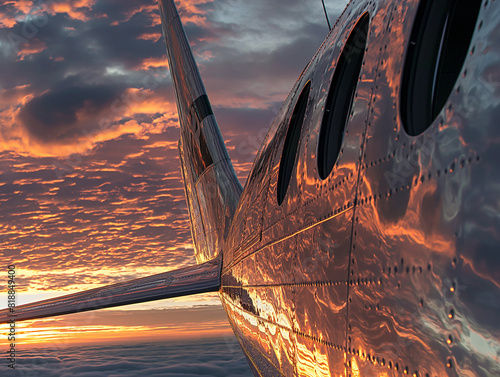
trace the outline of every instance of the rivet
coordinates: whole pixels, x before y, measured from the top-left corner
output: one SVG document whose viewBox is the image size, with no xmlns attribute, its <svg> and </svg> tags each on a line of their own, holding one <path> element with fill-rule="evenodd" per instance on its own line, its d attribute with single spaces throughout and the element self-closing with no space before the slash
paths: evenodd
<svg viewBox="0 0 500 377">
<path fill-rule="evenodd" d="M 455 315 L 454 309 L 450 309 L 450 311 L 448 315 L 449 320 L 450 319 L 453 319 Z"/>
<path fill-rule="evenodd" d="M 452 284 L 450 288 L 450 290 L 451 292 L 455 292 L 455 284 L 453 281 Z"/>
</svg>

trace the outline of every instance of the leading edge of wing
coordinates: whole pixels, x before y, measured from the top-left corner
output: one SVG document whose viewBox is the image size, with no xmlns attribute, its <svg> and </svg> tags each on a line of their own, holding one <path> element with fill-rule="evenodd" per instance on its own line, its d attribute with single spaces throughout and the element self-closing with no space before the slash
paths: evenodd
<svg viewBox="0 0 500 377">
<path fill-rule="evenodd" d="M 168 298 L 184 296 L 200 293 L 218 291 L 220 286 L 221 262 L 222 260 L 220 256 L 202 264 L 192 266 L 150 276 L 127 281 L 102 287 L 15 307 L 13 312 L 9 308 L 0 310 L 0 323 L 8 323 L 13 319 L 17 321 L 34 319 L 81 312 L 150 301 Z"/>
</svg>

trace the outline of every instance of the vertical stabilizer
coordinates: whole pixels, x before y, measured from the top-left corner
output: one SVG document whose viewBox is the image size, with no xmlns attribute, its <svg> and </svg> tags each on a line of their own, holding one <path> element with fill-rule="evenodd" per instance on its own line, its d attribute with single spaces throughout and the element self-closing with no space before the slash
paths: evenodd
<svg viewBox="0 0 500 377">
<path fill-rule="evenodd" d="M 166 44 L 170 71 L 175 89 L 181 132 L 179 148 L 182 170 L 191 223 L 191 227 L 198 263 L 211 259 L 219 253 L 230 226 L 242 189 L 236 176 L 216 121 L 195 61 L 173 0 L 158 0 L 163 34 Z"/>
</svg>

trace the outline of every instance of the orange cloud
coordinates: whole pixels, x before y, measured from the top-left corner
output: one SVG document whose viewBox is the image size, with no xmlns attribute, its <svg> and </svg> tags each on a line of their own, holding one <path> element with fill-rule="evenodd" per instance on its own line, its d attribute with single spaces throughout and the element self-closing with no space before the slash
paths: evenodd
<svg viewBox="0 0 500 377">
<path fill-rule="evenodd" d="M 32 98 L 32 92 L 31 94 L 30 84 L 18 86 L 8 89 L 4 89 L 0 90 L 0 96 L 2 99 L 0 110 L 0 115 L 2 110 L 15 105 L 24 104 Z"/>
<path fill-rule="evenodd" d="M 205 4 L 213 2 L 213 0 L 187 0 L 189 1 L 177 2 L 176 4 L 178 8 L 183 24 L 191 23 L 196 25 L 205 27 L 210 26 L 206 18 L 206 12 L 200 9 L 199 6 Z"/>
<path fill-rule="evenodd" d="M 138 7 L 133 9 L 126 13 L 125 19 L 118 21 L 114 21 L 111 25 L 115 26 L 121 23 L 129 21 L 133 16 L 142 12 L 145 12 L 151 20 L 150 26 L 157 26 L 161 24 L 158 12 L 158 7 L 156 3 L 151 5 L 141 5 Z"/>
<path fill-rule="evenodd" d="M 212 52 L 207 50 L 208 51 L 198 52 L 200 53 L 195 53 L 197 57 L 201 59 L 202 61 L 206 61 L 211 60 L 214 56 Z"/>
<path fill-rule="evenodd" d="M 47 45 L 44 42 L 37 39 L 31 39 L 20 48 L 17 55 L 18 55 L 18 60 L 25 60 L 26 57 L 30 55 L 37 54 L 47 49 Z"/>
<path fill-rule="evenodd" d="M 25 15 L 29 14 L 33 8 L 33 1 L 29 0 L 18 0 L 14 1 L 13 0 L 9 1 L 5 1 L 1 4 L 7 7 L 11 7 L 15 9 L 14 14 L 16 15 L 8 15 L 4 12 L 0 12 L 0 28 L 11 28 L 19 21 L 15 18 L 20 18 Z"/>
<path fill-rule="evenodd" d="M 89 18 L 87 12 L 91 10 L 96 0 L 71 0 L 59 1 L 55 1 L 48 4 L 48 11 L 50 14 L 65 13 L 71 18 L 83 21 L 87 21 Z"/>
<path fill-rule="evenodd" d="M 162 38 L 162 34 L 159 32 L 146 32 L 139 36 L 138 39 L 149 40 L 156 42 L 157 41 L 161 38 Z"/>
<path fill-rule="evenodd" d="M 147 70 L 151 68 L 156 68 L 163 67 L 168 70 L 168 61 L 166 56 L 158 58 L 148 58 L 142 61 L 142 63 L 138 66 L 134 68 L 137 70 Z"/>
<path fill-rule="evenodd" d="M 5 99 L 0 106 L 0 121 L 4 129 L 0 137 L 0 151 L 13 151 L 25 156 L 65 157 L 73 154 L 84 155 L 89 153 L 95 148 L 96 144 L 115 139 L 125 134 L 133 134 L 140 138 L 147 134 L 160 134 L 165 127 L 177 127 L 176 119 L 177 115 L 176 104 L 168 101 L 161 96 L 155 94 L 153 90 L 131 88 L 127 89 L 120 98 L 113 102 L 110 107 L 104 111 L 101 117 L 97 116 L 91 108 L 83 107 L 76 112 L 77 123 L 88 124 L 95 122 L 95 127 L 69 140 L 55 140 L 51 142 L 42 142 L 33 136 L 16 121 L 21 107 L 28 103 L 34 96 L 28 84 L 10 89 L 0 90 L 0 96 Z M 136 114 L 163 114 L 150 123 L 135 120 Z"/>
<path fill-rule="evenodd" d="M 25 14 L 25 15 L 30 13 L 31 12 L 33 8 L 34 2 L 30 0 L 11 0 L 9 1 L 3 2 L 3 5 L 9 5 L 13 7 L 20 13 Z"/>
<path fill-rule="evenodd" d="M 0 13 L 0 28 L 12 28 L 17 22 L 14 18 L 10 17 L 3 13 Z"/>
</svg>

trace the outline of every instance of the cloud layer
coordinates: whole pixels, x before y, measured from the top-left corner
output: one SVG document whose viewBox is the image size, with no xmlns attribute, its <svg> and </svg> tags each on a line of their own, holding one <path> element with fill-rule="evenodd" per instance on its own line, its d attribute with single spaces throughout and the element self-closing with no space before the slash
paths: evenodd
<svg viewBox="0 0 500 377">
<path fill-rule="evenodd" d="M 8 370 L 5 365 L 0 365 L 0 371 L 14 377 L 22 376 L 31 377 L 98 377 L 137 376 L 141 375 L 153 377 L 178 376 L 188 377 L 203 376 L 226 377 L 251 377 L 252 375 L 246 360 L 233 334 L 224 337 L 156 343 L 148 343 L 113 345 L 101 345 L 81 347 L 58 347 L 24 350 L 18 354 L 16 370 Z"/>
</svg>

